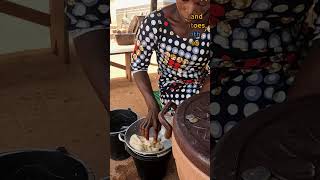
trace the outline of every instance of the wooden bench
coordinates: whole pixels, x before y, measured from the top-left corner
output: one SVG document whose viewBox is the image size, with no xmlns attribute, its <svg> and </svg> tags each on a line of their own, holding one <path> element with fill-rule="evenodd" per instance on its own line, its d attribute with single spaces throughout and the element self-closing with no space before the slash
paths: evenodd
<svg viewBox="0 0 320 180">
<path fill-rule="evenodd" d="M 111 43 L 110 50 L 110 55 L 114 55 L 123 54 L 125 55 L 125 66 L 111 61 L 110 64 L 112 66 L 122 69 L 126 71 L 126 78 L 130 81 L 132 81 L 131 68 L 131 55 L 134 49 L 134 45 L 127 45 L 121 46 L 116 43 Z M 145 16 L 134 16 L 128 28 L 128 32 L 131 33 L 137 33 L 138 30 Z"/>
<path fill-rule="evenodd" d="M 130 81 L 132 81 L 131 70 L 131 55 L 134 49 L 134 45 L 120 46 L 115 43 L 110 45 L 110 56 L 115 55 L 124 54 L 125 56 L 125 66 L 121 64 L 114 62 L 110 61 L 110 65 L 124 70 L 126 71 L 126 78 Z"/>
</svg>

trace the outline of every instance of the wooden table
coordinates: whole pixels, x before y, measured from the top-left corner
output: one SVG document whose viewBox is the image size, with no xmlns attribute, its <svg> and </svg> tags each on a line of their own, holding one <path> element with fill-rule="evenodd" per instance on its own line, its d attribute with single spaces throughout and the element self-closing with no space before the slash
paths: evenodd
<svg viewBox="0 0 320 180">
<path fill-rule="evenodd" d="M 132 81 L 131 70 L 131 55 L 134 49 L 134 45 L 119 46 L 118 44 L 114 43 L 112 43 L 110 47 L 110 55 L 114 55 L 125 54 L 125 66 L 121 64 L 114 62 L 111 61 L 110 64 L 112 66 L 122 69 L 126 71 L 126 78 L 130 81 Z"/>
<path fill-rule="evenodd" d="M 19 59 L 27 57 L 41 56 L 45 58 L 52 57 L 58 59 L 67 64 L 71 63 L 70 62 L 69 55 L 69 44 L 68 33 L 66 29 L 65 30 L 66 24 L 64 10 L 64 0 L 49 0 L 49 9 L 50 13 L 46 13 L 36 10 L 32 8 L 23 6 L 14 2 L 7 0 L 0 0 L 0 12 L 11 16 L 31 22 L 44 26 L 49 28 L 50 32 L 50 38 L 51 44 L 50 48 L 45 48 L 32 50 L 28 50 L 6 54 L 0 54 L 0 59 Z"/>
</svg>

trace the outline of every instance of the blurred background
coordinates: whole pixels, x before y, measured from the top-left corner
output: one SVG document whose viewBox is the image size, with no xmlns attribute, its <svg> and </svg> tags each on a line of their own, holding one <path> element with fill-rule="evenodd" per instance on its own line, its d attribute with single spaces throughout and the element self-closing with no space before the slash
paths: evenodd
<svg viewBox="0 0 320 180">
<path fill-rule="evenodd" d="M 106 176 L 109 170 L 107 153 L 108 149 L 106 138 L 108 129 L 105 109 L 98 99 L 79 63 L 76 55 L 69 46 L 69 41 L 64 22 L 64 1 L 48 0 L 2 0 L 0 4 L 0 158 L 2 153 L 19 150 L 40 149 L 47 149 L 54 150 L 60 146 L 65 147 L 69 152 L 87 165 L 99 179 Z"/>
</svg>

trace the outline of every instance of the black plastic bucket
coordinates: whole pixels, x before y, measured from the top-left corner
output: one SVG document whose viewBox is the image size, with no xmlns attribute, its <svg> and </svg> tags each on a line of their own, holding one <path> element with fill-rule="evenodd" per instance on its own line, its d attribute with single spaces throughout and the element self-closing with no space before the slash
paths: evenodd
<svg viewBox="0 0 320 180">
<path fill-rule="evenodd" d="M 118 135 L 119 133 L 123 133 L 128 129 L 124 127 L 129 127 L 129 126 L 138 119 L 137 114 L 132 111 L 129 108 L 128 110 L 124 109 L 117 109 L 119 110 L 115 110 L 111 111 L 110 116 L 110 121 L 111 119 L 110 126 L 110 135 L 111 155 L 111 159 L 116 160 L 122 160 L 126 159 L 131 156 L 126 152 L 125 148 L 125 144 L 119 140 Z"/>
<path fill-rule="evenodd" d="M 172 156 L 172 151 L 168 152 L 168 154 L 166 154 L 160 157 L 144 157 L 137 154 L 131 150 L 127 147 L 125 148 L 128 152 L 133 158 L 136 168 L 141 179 L 142 180 L 162 180 L 165 176 L 168 168 L 168 164 L 170 159 Z"/>
<path fill-rule="evenodd" d="M 31 150 L 29 151 L 23 151 L 7 153 L 0 154 L 0 179 L 3 180 L 66 180 L 64 179 L 73 180 L 89 180 L 89 172 L 85 166 L 82 162 L 72 157 L 67 154 L 57 151 L 35 150 Z M 94 179 L 93 173 L 91 178 Z"/>
</svg>

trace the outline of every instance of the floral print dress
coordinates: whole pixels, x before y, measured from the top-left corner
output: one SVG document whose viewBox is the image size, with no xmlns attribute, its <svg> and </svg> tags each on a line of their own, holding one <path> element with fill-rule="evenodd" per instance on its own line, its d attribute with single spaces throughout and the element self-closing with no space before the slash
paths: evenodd
<svg viewBox="0 0 320 180">
<path fill-rule="evenodd" d="M 204 80 L 209 73 L 209 67 L 208 65 L 210 53 L 210 29 L 209 27 L 202 33 L 200 37 L 190 38 L 183 38 L 176 34 L 174 32 L 162 10 L 153 12 L 147 17 L 146 17 L 137 33 L 135 49 L 132 58 L 132 65 L 131 65 L 133 73 L 141 71 L 147 71 L 153 51 L 155 50 L 158 64 L 159 80 L 160 98 L 163 106 L 170 101 L 171 101 L 178 105 L 191 96 L 198 93 L 203 84 Z"/>
<path fill-rule="evenodd" d="M 320 6 L 318 2 L 311 0 L 213 0 L 210 11 L 211 15 L 210 21 L 214 25 L 212 29 L 212 44 L 213 57 L 211 69 L 212 73 L 211 78 L 211 99 L 210 110 L 212 117 L 211 125 L 213 139 L 218 140 L 241 120 L 253 114 L 261 109 L 266 108 L 276 103 L 281 103 L 287 100 L 287 89 L 294 83 L 295 75 L 299 68 L 300 61 L 304 58 L 304 53 L 303 48 L 308 47 L 312 44 L 313 40 L 319 38 L 320 19 L 316 18 L 319 12 Z M 306 21 L 308 12 L 312 12 L 311 20 Z"/>
</svg>

